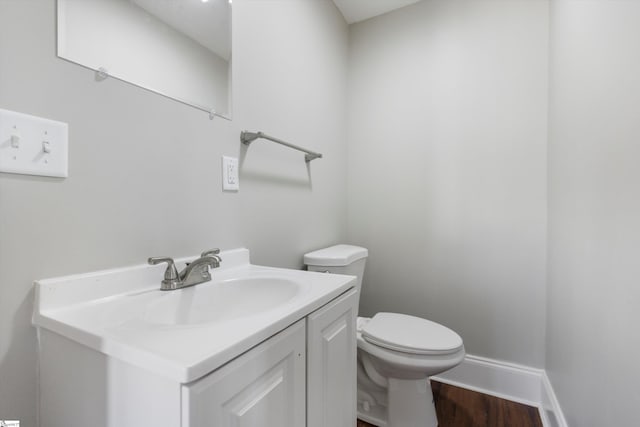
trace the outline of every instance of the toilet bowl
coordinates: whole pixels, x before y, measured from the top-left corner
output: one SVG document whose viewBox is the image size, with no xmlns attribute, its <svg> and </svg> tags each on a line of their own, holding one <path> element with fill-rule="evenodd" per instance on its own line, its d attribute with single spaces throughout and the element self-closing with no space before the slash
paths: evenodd
<svg viewBox="0 0 640 427">
<path fill-rule="evenodd" d="M 370 318 L 357 317 L 357 342 L 358 418 L 381 427 L 434 427 L 438 425 L 429 378 L 456 366 L 464 359 L 465 351 L 461 337 L 449 328 L 423 318 L 397 313 L 380 312 Z M 360 291 L 368 251 L 364 248 L 348 245 L 338 245 L 305 254 L 304 260 L 309 270 L 357 276 L 356 288 Z"/>
<path fill-rule="evenodd" d="M 396 313 L 378 313 L 372 319 L 358 318 L 358 364 L 363 366 L 358 371 L 358 417 L 375 425 L 396 427 L 423 426 L 434 427 L 438 425 L 429 378 L 456 366 L 464 359 L 465 353 L 462 341 L 458 334 L 443 326 L 425 319 Z M 380 340 L 378 333 L 383 333 L 384 340 Z M 370 326 L 383 328 L 381 332 Z"/>
</svg>

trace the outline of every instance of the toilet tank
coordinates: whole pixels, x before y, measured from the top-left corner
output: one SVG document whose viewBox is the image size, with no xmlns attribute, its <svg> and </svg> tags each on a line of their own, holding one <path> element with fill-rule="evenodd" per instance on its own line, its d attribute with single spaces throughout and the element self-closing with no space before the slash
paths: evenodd
<svg viewBox="0 0 640 427">
<path fill-rule="evenodd" d="M 366 248 L 350 245 L 341 244 L 307 253 L 304 256 L 304 262 L 307 266 L 309 271 L 313 271 L 326 272 L 338 274 L 344 274 L 357 276 L 357 290 L 360 292 L 362 280 L 368 252 Z"/>
</svg>

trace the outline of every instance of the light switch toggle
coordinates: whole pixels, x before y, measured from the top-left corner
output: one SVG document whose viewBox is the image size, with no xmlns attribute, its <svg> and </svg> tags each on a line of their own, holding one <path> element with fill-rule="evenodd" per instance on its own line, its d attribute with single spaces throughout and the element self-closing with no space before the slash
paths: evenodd
<svg viewBox="0 0 640 427">
<path fill-rule="evenodd" d="M 49 141 L 45 140 L 43 141 L 42 142 L 42 152 L 45 153 L 51 153 L 51 145 Z"/>
<path fill-rule="evenodd" d="M 11 147 L 14 148 L 18 149 L 20 146 L 20 136 L 19 132 L 15 129 L 14 129 L 11 135 L 11 139 L 10 137 L 11 143 Z"/>
</svg>

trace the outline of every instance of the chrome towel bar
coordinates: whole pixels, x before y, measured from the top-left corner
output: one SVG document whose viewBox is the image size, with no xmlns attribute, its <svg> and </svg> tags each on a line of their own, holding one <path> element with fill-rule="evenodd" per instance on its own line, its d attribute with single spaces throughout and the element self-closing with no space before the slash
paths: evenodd
<svg viewBox="0 0 640 427">
<path fill-rule="evenodd" d="M 296 150 L 301 151 L 305 153 L 305 162 L 309 162 L 317 158 L 321 158 L 324 156 L 320 153 L 314 152 L 284 141 L 270 136 L 265 134 L 261 132 L 255 132 L 241 131 L 241 142 L 246 145 L 249 146 L 250 143 L 260 138 L 269 140 Z"/>
</svg>

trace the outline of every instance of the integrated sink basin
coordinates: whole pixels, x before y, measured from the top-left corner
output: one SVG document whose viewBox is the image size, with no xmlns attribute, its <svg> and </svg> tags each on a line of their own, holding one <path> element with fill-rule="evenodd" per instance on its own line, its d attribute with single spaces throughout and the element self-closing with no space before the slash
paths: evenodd
<svg viewBox="0 0 640 427">
<path fill-rule="evenodd" d="M 160 286 L 165 267 L 144 265 L 37 281 L 33 322 L 43 336 L 51 332 L 111 357 L 181 383 L 189 383 L 214 370 L 333 300 L 355 286 L 356 277 L 251 265 L 247 248 L 220 252 L 223 263 L 211 272 L 213 277 L 211 281 L 177 290 L 161 291 Z M 175 261 L 182 265 L 195 257 Z"/>
<path fill-rule="evenodd" d="M 151 302 L 146 308 L 143 315 L 143 320 L 148 323 L 162 325 L 196 325 L 213 322 L 225 322 L 242 317 L 255 316 L 267 311 L 276 309 L 280 306 L 290 301 L 302 291 L 302 287 L 293 280 L 267 276 L 249 278 L 231 279 L 220 281 L 212 281 L 205 284 L 190 287 L 175 291 L 167 291 L 156 300 Z"/>
</svg>

